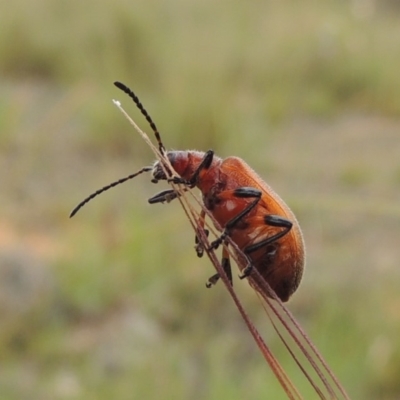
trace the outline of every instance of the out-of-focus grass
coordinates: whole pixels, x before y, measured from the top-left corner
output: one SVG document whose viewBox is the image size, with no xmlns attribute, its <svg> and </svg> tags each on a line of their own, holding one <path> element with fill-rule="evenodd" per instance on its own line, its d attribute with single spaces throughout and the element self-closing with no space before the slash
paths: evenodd
<svg viewBox="0 0 400 400">
<path fill-rule="evenodd" d="M 37 1 L 33 4 L 20 0 L 3 5 L 0 15 L 0 65 L 2 96 L 0 100 L 0 359 L 0 397 L 6 399 L 106 399 L 113 398 L 236 399 L 283 398 L 283 393 L 254 346 L 222 285 L 206 292 L 202 283 L 214 272 L 207 260 L 196 259 L 193 249 L 193 234 L 178 204 L 148 207 L 145 200 L 158 189 L 141 177 L 93 201 L 71 221 L 66 217 L 76 202 L 98 187 L 150 163 L 153 157 L 109 100 L 116 97 L 131 111 L 130 101 L 110 85 L 116 78 L 129 84 L 139 95 L 162 131 L 167 147 L 213 149 L 222 156 L 234 154 L 245 158 L 293 207 L 303 227 L 308 250 L 308 265 L 303 284 L 289 305 L 354 398 L 393 399 L 399 398 L 399 275 L 398 270 L 399 182 L 399 88 L 398 67 L 400 63 L 398 11 L 392 2 L 236 2 L 147 1 L 89 2 Z M 235 281 L 235 287 L 274 350 L 283 353 L 257 299 L 244 282 Z M 296 366 L 282 354 L 285 368 L 304 386 Z M 314 396 L 305 389 L 306 399 Z"/>
<path fill-rule="evenodd" d="M 157 115 L 177 145 L 200 146 L 223 142 L 227 130 L 232 129 L 232 115 L 238 109 L 262 120 L 262 128 L 266 121 L 275 122 L 293 114 L 304 113 L 325 116 L 350 108 L 396 115 L 400 113 L 398 66 L 400 62 L 400 35 L 397 15 L 372 1 L 325 2 L 309 1 L 305 3 L 270 1 L 250 5 L 239 1 L 204 2 L 150 2 L 107 1 L 82 3 L 40 0 L 35 3 L 35 14 L 24 0 L 19 0 L 3 8 L 0 18 L 2 40 L 0 44 L 0 71 L 15 82 L 28 77 L 60 86 L 82 81 L 86 89 L 80 96 L 91 100 L 83 110 L 85 123 L 91 124 L 86 134 L 96 134 L 96 143 L 117 146 L 118 140 L 113 133 L 124 124 L 110 110 L 104 99 L 104 92 L 111 96 L 110 82 L 118 78 L 134 85 L 139 94 L 144 95 L 149 108 Z M 9 80 L 3 84 L 9 86 L 14 82 Z M 178 132 L 186 132 L 187 139 L 182 136 Z"/>
</svg>

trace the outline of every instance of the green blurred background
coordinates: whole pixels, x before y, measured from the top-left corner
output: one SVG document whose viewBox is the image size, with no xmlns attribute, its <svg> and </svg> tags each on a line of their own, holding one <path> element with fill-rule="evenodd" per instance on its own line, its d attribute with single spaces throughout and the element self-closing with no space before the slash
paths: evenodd
<svg viewBox="0 0 400 400">
<path fill-rule="evenodd" d="M 169 149 L 214 149 L 219 156 L 236 155 L 246 159 L 292 206 L 303 228 L 308 251 L 305 280 L 288 305 L 354 399 L 400 399 L 400 249 L 399 242 L 400 220 L 400 2 L 393 0 L 314 1 L 208 0 L 133 1 L 17 0 L 0 5 L 0 203 L 0 399 L 273 399 L 286 398 L 263 360 L 222 284 L 207 292 L 203 284 L 214 271 L 209 261 L 195 257 L 192 231 L 178 204 L 148 206 L 146 198 L 167 186 L 154 186 L 144 175 L 95 200 L 70 221 L 67 216 L 74 205 L 95 189 L 151 163 L 153 155 L 110 100 L 117 97 L 146 131 L 151 131 L 128 98 L 111 85 L 117 79 L 134 88 L 155 120 Z M 315 398 L 280 345 L 257 298 L 245 281 L 234 284 L 249 313 L 308 399 Z"/>
</svg>

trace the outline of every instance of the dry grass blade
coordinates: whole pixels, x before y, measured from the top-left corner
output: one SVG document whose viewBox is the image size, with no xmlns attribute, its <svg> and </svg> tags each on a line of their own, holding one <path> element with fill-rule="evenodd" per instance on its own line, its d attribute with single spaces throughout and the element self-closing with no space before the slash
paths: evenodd
<svg viewBox="0 0 400 400">
<path fill-rule="evenodd" d="M 260 284 L 264 286 L 260 292 L 263 298 L 263 306 L 278 336 L 320 399 L 349 399 L 348 395 L 321 355 L 290 312 L 273 292 L 266 281 L 262 279 L 257 270 L 253 270 L 252 275 L 248 278 L 254 287 Z M 214 226 L 206 221 L 206 227 L 213 235 L 218 236 L 218 232 L 214 227 L 218 225 L 210 213 L 193 193 L 186 186 L 169 181 L 172 188 L 179 194 L 178 198 L 186 215 L 208 256 L 220 276 L 256 343 L 289 399 L 302 399 L 301 395 L 277 359 L 273 354 L 248 316 L 229 281 L 221 264 L 216 256 L 214 250 L 210 250 L 210 242 L 203 228 L 199 223 L 200 218 L 199 208 L 208 215 Z M 168 178 L 179 177 L 166 156 L 159 150 L 126 112 L 119 101 L 112 100 L 147 144 L 151 148 Z M 228 236 L 228 242 L 230 246 L 229 253 L 236 263 L 240 263 L 239 256 L 244 254 Z M 307 368 L 296 354 L 282 332 L 286 332 L 309 364 Z M 320 383 L 315 380 L 308 371 L 310 367 L 319 379 Z M 272 293 L 272 299 L 264 293 Z M 193 200 L 197 203 L 196 207 L 192 204 Z M 275 322 L 271 313 L 277 318 Z"/>
<path fill-rule="evenodd" d="M 348 400 L 349 398 L 344 388 L 340 383 L 320 353 L 286 306 L 281 301 L 276 295 L 273 300 L 265 295 L 266 292 L 271 292 L 268 283 L 259 276 L 258 271 L 254 271 L 254 277 L 250 277 L 253 281 L 253 285 L 257 285 L 256 281 L 261 282 L 265 286 L 264 290 L 257 291 L 257 294 L 262 296 L 264 301 L 263 305 L 277 333 L 297 364 L 299 365 L 299 361 L 291 351 L 285 340 L 280 332 L 279 328 L 276 323 L 272 319 L 268 310 L 271 310 L 284 330 L 288 333 L 295 343 L 298 348 L 305 357 L 327 391 L 327 398 L 334 399 L 342 398 Z M 307 373 L 306 376 L 310 383 L 315 389 L 317 393 L 321 393 L 320 398 L 326 398 L 326 397 Z"/>
<path fill-rule="evenodd" d="M 257 282 L 262 282 L 263 290 L 255 291 L 258 296 L 262 296 L 262 304 L 274 328 L 282 342 L 310 384 L 321 399 L 341 399 L 348 400 L 349 398 L 345 390 L 331 370 L 315 346 L 299 324 L 289 310 L 274 293 L 267 283 L 255 269 L 249 279 L 254 287 L 258 286 Z M 209 252 L 208 256 L 223 280 L 227 288 L 246 323 L 247 315 L 242 314 L 242 306 L 233 288 L 230 284 L 223 269 L 214 252 Z M 319 379 L 325 389 L 321 388 L 315 380 L 307 371 L 307 369 L 298 358 L 281 332 L 280 329 L 288 333 L 297 347 L 304 356 Z M 265 351 L 271 354 L 270 350 L 265 344 L 258 341 L 259 334 L 256 329 L 254 333 L 248 324 L 249 329 L 274 372 L 276 374 L 278 373 L 274 368 L 274 362 L 266 357 Z M 230 251 L 230 256 L 239 264 L 238 254 L 243 253 L 229 237 L 228 240 L 230 245 L 236 252 Z M 213 215 L 206 210 L 200 201 L 191 192 L 189 193 L 197 203 L 208 215 L 214 225 L 218 226 L 218 223 L 214 220 Z M 209 240 L 204 234 L 201 238 L 204 242 L 205 249 L 209 247 Z M 212 224 L 206 224 L 207 228 L 215 235 L 219 234 L 215 230 Z M 276 316 L 278 324 L 272 319 L 271 312 Z M 272 293 L 273 299 L 265 295 L 266 293 Z M 281 383 L 280 377 L 277 377 Z"/>
<path fill-rule="evenodd" d="M 221 264 L 216 256 L 215 251 L 210 249 L 210 244 L 207 236 L 204 230 L 197 222 L 199 218 L 199 214 L 193 207 L 189 201 L 186 193 L 183 190 L 179 198 L 183 208 L 192 226 L 199 237 L 203 245 L 210 260 L 216 269 L 225 285 L 237 308 L 248 328 L 256 343 L 279 382 L 289 399 L 302 399 L 302 397 L 297 389 L 286 373 L 284 369 L 266 344 L 262 337 L 244 309 L 231 284 Z M 177 189 L 180 191 L 183 189 L 179 188 Z"/>
<path fill-rule="evenodd" d="M 254 290 L 258 296 L 262 296 L 262 304 L 274 328 L 282 342 L 296 363 L 303 372 L 305 377 L 321 399 L 340 399 L 349 400 L 347 393 L 316 347 L 289 310 L 275 294 L 268 284 L 262 277 L 256 269 L 249 278 L 254 288 L 259 286 L 261 281 L 262 290 Z M 289 334 L 293 341 L 310 365 L 311 369 L 314 371 L 325 389 L 326 395 L 323 390 L 307 372 L 307 368 L 301 363 L 281 333 L 280 329 Z M 207 214 L 213 224 L 206 223 L 206 228 L 216 236 L 219 234 L 212 225 L 219 226 L 212 214 L 208 211 L 197 197 L 191 192 L 189 193 L 196 202 Z M 234 259 L 236 263 L 240 262 L 238 254 L 244 254 L 228 236 L 229 245 L 236 250 L 230 252 L 230 256 Z M 221 271 L 221 266 L 214 254 L 209 254 L 210 259 L 220 275 L 226 277 L 225 271 Z M 274 322 L 271 316 L 271 311 L 276 317 L 278 322 Z M 232 287 L 228 284 L 227 289 L 234 292 Z M 202 239 L 207 239 L 205 242 L 205 248 L 209 243 L 207 238 Z M 267 296 L 266 293 L 270 293 L 273 299 Z M 224 283 L 229 283 L 225 278 Z"/>
</svg>

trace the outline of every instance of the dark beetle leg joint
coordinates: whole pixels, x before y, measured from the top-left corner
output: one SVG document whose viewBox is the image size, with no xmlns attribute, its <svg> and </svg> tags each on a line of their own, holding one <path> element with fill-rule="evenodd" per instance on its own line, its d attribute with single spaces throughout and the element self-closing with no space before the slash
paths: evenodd
<svg viewBox="0 0 400 400">
<path fill-rule="evenodd" d="M 235 226 L 237 224 L 257 205 L 260 200 L 262 193 L 257 189 L 249 187 L 243 187 L 235 190 L 234 193 L 234 197 L 245 198 L 255 198 L 255 200 L 251 203 L 242 211 L 228 222 L 225 226 L 224 231 L 221 236 L 211 243 L 210 250 L 214 249 L 214 250 L 218 248 L 221 243 L 225 240 L 227 236 L 229 236 L 230 232 Z"/>
<path fill-rule="evenodd" d="M 200 258 L 203 256 L 204 252 L 204 246 L 202 242 L 200 240 L 198 235 L 196 235 L 195 238 L 195 249 L 198 257 Z M 204 228 L 204 232 L 207 237 L 209 236 L 209 230 L 205 229 Z"/>
<path fill-rule="evenodd" d="M 226 237 L 227 237 L 229 236 L 229 232 L 226 230 L 224 230 L 220 237 L 219 237 L 211 243 L 209 248 L 208 249 L 209 251 L 218 249 L 219 246 L 225 241 Z"/>
<path fill-rule="evenodd" d="M 250 276 L 254 268 L 252 264 L 250 263 L 244 268 L 241 275 L 239 275 L 239 277 L 241 280 L 246 278 Z"/>
<path fill-rule="evenodd" d="M 223 252 L 223 257 L 221 263 L 221 265 L 226 275 L 231 286 L 233 285 L 232 280 L 231 264 L 230 263 L 229 253 L 226 246 L 225 245 Z M 212 276 L 209 279 L 206 284 L 206 287 L 209 288 L 216 284 L 220 277 L 219 273 L 217 273 Z"/>
<path fill-rule="evenodd" d="M 215 285 L 220 278 L 220 276 L 218 272 L 210 277 L 206 283 L 206 288 L 210 288 Z"/>
</svg>

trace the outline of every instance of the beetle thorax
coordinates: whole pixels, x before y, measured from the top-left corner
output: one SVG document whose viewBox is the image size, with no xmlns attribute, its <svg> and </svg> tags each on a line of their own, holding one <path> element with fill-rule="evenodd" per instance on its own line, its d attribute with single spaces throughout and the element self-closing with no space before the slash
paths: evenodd
<svg viewBox="0 0 400 400">
<path fill-rule="evenodd" d="M 204 156 L 205 152 L 193 151 L 171 151 L 166 154 L 171 164 L 174 169 L 182 178 L 186 180 L 190 180 L 200 164 Z"/>
<path fill-rule="evenodd" d="M 169 151 L 166 155 L 170 163 L 173 168 L 177 173 L 181 177 L 186 180 L 190 180 L 193 175 L 197 169 L 204 157 L 205 153 L 203 152 L 193 150 L 191 151 Z M 165 180 L 166 178 L 165 172 L 158 160 L 153 167 L 152 176 L 155 181 L 161 180 Z"/>
</svg>

